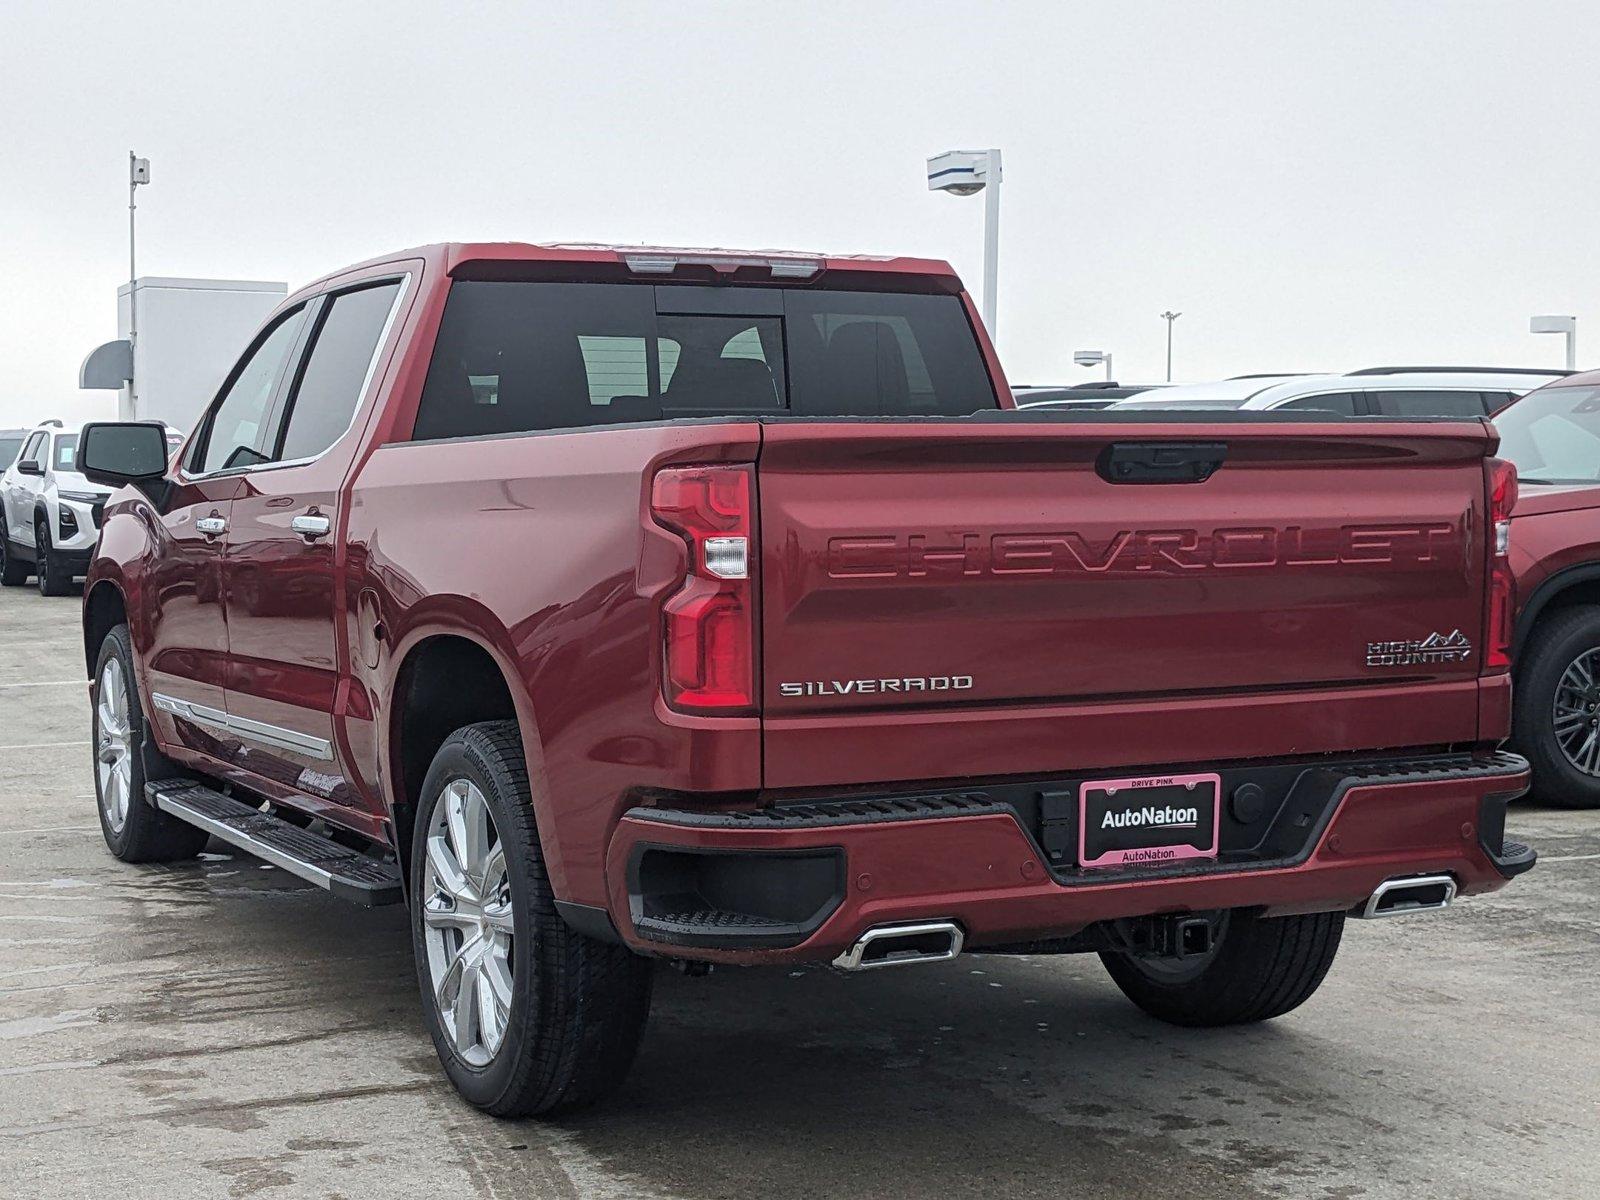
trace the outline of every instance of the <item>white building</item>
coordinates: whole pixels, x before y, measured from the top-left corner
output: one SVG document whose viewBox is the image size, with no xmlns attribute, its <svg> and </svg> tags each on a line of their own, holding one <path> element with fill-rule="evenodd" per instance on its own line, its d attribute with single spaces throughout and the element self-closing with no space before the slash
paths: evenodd
<svg viewBox="0 0 1600 1200">
<path fill-rule="evenodd" d="M 119 389 L 118 417 L 123 420 L 160 420 L 187 432 L 196 420 L 269 312 L 285 298 L 287 286 L 280 282 L 141 277 L 136 280 L 137 334 L 129 354 L 130 284 L 118 288 L 118 340 L 100 346 L 87 357 L 80 373 L 80 387 Z"/>
</svg>

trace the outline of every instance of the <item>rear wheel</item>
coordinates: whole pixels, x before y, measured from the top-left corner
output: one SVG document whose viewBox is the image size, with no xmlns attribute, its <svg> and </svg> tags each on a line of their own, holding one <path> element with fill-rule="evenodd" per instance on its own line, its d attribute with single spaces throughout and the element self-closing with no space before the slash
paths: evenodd
<svg viewBox="0 0 1600 1200">
<path fill-rule="evenodd" d="M 573 1110 L 600 1098 L 620 1085 L 637 1050 L 649 1009 L 653 965 L 621 946 L 592 939 L 571 929 L 556 910 L 532 814 L 527 775 L 515 721 L 470 725 L 447 738 L 427 774 L 413 832 L 410 872 L 413 941 L 426 1021 L 447 1076 L 466 1100 L 494 1116 L 513 1117 Z"/>
<path fill-rule="evenodd" d="M 1600 606 L 1583 605 L 1563 608 L 1541 619 L 1533 630 L 1522 653 L 1513 694 L 1513 745 L 1533 766 L 1531 795 L 1540 802 L 1567 808 L 1600 808 Z"/>
<path fill-rule="evenodd" d="M 96 791 L 101 829 L 112 855 L 126 862 L 166 862 L 192 858 L 204 848 L 208 834 L 156 809 L 144 799 L 146 740 L 149 736 L 134 680 L 131 646 L 127 625 L 117 625 L 106 635 L 98 657 L 92 721 Z"/>
<path fill-rule="evenodd" d="M 0 586 L 13 587 L 24 585 L 30 573 L 29 564 L 15 557 L 10 547 L 9 531 L 0 517 Z"/>
<path fill-rule="evenodd" d="M 1285 1014 L 1306 1001 L 1320 985 L 1338 950 L 1345 918 L 1343 912 L 1267 918 L 1245 909 L 1223 912 L 1215 926 L 1213 947 L 1207 953 L 1179 959 L 1156 958 L 1129 952 L 1105 952 L 1100 955 L 1110 975 L 1128 998 L 1150 1015 L 1176 1025 L 1198 1027 L 1258 1022 Z"/>
<path fill-rule="evenodd" d="M 52 550 L 48 522 L 41 516 L 35 524 L 35 573 L 40 593 L 45 596 L 61 596 L 70 593 L 72 578 L 55 559 Z"/>
</svg>

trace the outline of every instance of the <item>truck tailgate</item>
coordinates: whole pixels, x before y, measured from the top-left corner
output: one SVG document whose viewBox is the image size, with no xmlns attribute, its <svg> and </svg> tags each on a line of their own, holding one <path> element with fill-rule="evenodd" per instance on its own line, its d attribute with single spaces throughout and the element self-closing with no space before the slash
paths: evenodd
<svg viewBox="0 0 1600 1200">
<path fill-rule="evenodd" d="M 767 424 L 758 473 L 762 550 L 762 667 L 768 787 L 803 786 L 822 778 L 788 734 L 854 724 L 892 738 L 963 742 L 970 775 L 1180 761 L 1181 726 L 1208 711 L 1253 712 L 1251 703 L 1288 691 L 1330 695 L 1326 737 L 1288 719 L 1219 743 L 1214 753 L 1255 757 L 1375 746 L 1371 728 L 1350 729 L 1353 699 L 1366 703 L 1363 722 L 1432 702 L 1431 721 L 1393 720 L 1395 745 L 1474 738 L 1487 573 L 1485 459 L 1492 437 L 1480 423 L 1012 422 Z M 1057 717 L 1054 752 L 982 731 L 1030 709 Z M 1201 461 L 1211 454 L 1222 462 L 1203 482 L 1158 482 L 1165 461 Z M 908 776 L 889 744 L 880 765 L 852 763 L 832 782 Z M 1144 748 L 1085 730 L 1119 728 L 1071 718 L 1120 711 Z M 913 759 L 936 766 L 940 753 Z"/>
</svg>

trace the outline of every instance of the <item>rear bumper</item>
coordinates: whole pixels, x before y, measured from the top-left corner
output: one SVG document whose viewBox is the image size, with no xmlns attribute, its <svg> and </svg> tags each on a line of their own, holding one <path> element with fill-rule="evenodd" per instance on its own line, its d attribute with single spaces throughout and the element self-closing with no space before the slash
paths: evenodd
<svg viewBox="0 0 1600 1200">
<path fill-rule="evenodd" d="M 1497 754 L 1264 768 L 1290 777 L 1260 828 L 1224 837 L 1221 860 L 1090 872 L 1059 861 L 1045 824 L 1052 783 L 977 787 L 954 792 L 823 800 L 740 813 L 634 807 L 618 823 L 606 854 L 610 925 L 636 950 L 664 956 L 738 963 L 826 962 L 836 958 L 870 927 L 897 922 L 950 919 L 960 926 L 970 949 L 1070 936 L 1100 921 L 1159 914 L 1257 906 L 1273 915 L 1354 909 L 1396 875 L 1448 874 L 1462 896 L 1493 890 L 1534 864 L 1531 850 L 1503 840 L 1505 809 L 1528 785 L 1528 764 L 1515 755 Z"/>
</svg>

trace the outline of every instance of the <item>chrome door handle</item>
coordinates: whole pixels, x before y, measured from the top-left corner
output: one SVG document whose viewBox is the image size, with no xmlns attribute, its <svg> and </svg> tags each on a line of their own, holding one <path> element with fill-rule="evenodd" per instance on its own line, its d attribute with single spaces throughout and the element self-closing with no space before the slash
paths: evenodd
<svg viewBox="0 0 1600 1200">
<path fill-rule="evenodd" d="M 312 513 L 295 516 L 291 521 L 291 530 L 309 539 L 313 539 L 327 535 L 331 528 L 331 520 L 326 516 Z"/>
<path fill-rule="evenodd" d="M 225 532 L 227 527 L 226 520 L 219 516 L 211 516 L 196 519 L 195 528 L 200 532 L 208 537 L 216 536 Z"/>
</svg>

